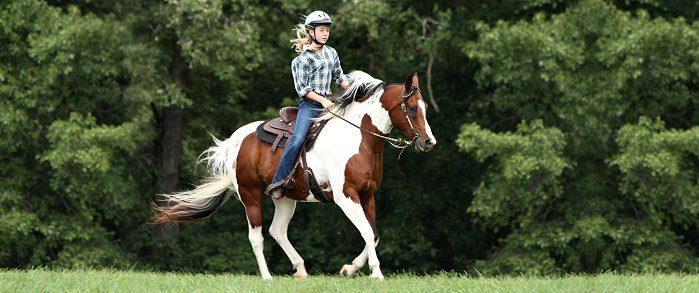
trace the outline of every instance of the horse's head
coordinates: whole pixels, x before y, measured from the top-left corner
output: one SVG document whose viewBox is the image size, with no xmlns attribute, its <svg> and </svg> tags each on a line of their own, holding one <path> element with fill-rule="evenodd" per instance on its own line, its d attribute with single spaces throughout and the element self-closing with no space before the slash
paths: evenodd
<svg viewBox="0 0 699 293">
<path fill-rule="evenodd" d="M 431 130 L 426 117 L 428 105 L 425 103 L 419 87 L 419 82 L 417 73 L 412 73 L 402 85 L 387 88 L 381 98 L 381 102 L 384 109 L 388 111 L 392 124 L 402 132 L 407 137 L 413 141 L 416 150 L 424 152 L 429 151 L 437 142 Z"/>
</svg>

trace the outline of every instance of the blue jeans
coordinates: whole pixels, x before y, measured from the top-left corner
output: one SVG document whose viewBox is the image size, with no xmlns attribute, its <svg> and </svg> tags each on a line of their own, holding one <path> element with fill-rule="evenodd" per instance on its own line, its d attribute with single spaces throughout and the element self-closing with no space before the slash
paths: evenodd
<svg viewBox="0 0 699 293">
<path fill-rule="evenodd" d="M 283 153 L 272 183 L 274 183 L 284 179 L 289 175 L 294 164 L 299 151 L 303 144 L 309 130 L 313 123 L 314 122 L 310 119 L 318 117 L 323 108 L 319 103 L 302 98 L 299 103 L 299 109 L 294 130 L 294 134 L 290 137 L 290 141 L 285 148 Z"/>
</svg>

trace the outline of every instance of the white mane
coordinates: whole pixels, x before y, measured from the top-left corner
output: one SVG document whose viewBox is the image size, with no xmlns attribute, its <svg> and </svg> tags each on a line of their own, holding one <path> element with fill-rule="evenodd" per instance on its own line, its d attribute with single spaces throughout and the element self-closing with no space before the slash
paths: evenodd
<svg viewBox="0 0 699 293">
<path fill-rule="evenodd" d="M 363 103 L 374 103 L 383 93 L 383 88 L 385 84 L 382 80 L 377 79 L 362 71 L 352 71 L 348 76 L 349 87 L 342 92 L 335 100 L 335 108 L 331 111 L 341 116 L 343 116 L 345 109 L 357 98 L 363 97 L 365 95 L 370 95 Z M 336 116 L 324 111 L 319 117 L 314 119 L 316 121 L 328 120 Z"/>
</svg>

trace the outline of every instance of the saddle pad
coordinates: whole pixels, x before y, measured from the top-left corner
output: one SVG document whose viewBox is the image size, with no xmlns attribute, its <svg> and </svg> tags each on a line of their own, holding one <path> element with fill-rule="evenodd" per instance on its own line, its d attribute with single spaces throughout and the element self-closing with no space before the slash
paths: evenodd
<svg viewBox="0 0 699 293">
<path fill-rule="evenodd" d="M 264 125 L 269 121 L 275 119 L 280 119 L 278 118 L 275 118 L 267 120 L 259 125 L 256 130 L 256 136 L 263 141 L 268 143 L 273 144 L 277 137 L 277 134 L 268 132 L 269 131 L 264 130 Z M 283 137 L 280 141 L 278 145 L 279 148 L 284 148 L 285 144 L 286 146 L 287 137 Z"/>
</svg>

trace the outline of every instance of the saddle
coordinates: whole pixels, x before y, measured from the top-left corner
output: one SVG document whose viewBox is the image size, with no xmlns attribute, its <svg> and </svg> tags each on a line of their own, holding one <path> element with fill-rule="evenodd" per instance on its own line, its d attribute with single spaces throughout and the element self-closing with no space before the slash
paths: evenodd
<svg viewBox="0 0 699 293">
<path fill-rule="evenodd" d="M 295 126 L 296 118 L 298 111 L 298 107 L 284 107 L 279 112 L 280 117 L 267 120 L 258 126 L 256 133 L 257 137 L 263 141 L 272 144 L 271 152 L 274 153 L 277 148 L 285 148 L 289 141 L 288 139 L 293 135 Z M 309 130 L 304 143 L 307 149 L 310 149 L 317 136 L 324 125 L 325 121 L 314 123 Z"/>
<path fill-rule="evenodd" d="M 271 151 L 273 153 L 279 148 L 285 148 L 288 144 L 294 132 L 295 124 L 298 111 L 298 107 L 285 107 L 279 110 L 279 117 L 268 120 L 259 125 L 256 130 L 256 134 L 259 139 L 265 142 L 272 144 Z M 299 164 L 303 172 L 303 177 L 305 180 L 306 188 L 303 192 L 311 191 L 315 198 L 322 202 L 330 203 L 330 201 L 320 187 L 315 177 L 311 168 L 309 168 L 306 162 L 306 151 L 311 148 L 317 137 L 327 121 L 321 121 L 313 124 L 309 130 L 304 142 L 297 156 L 294 166 L 291 171 L 289 177 L 285 179 L 289 183 L 284 186 L 293 185 L 293 178 Z"/>
</svg>

